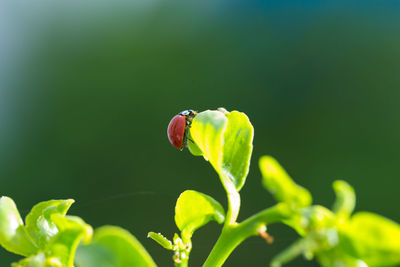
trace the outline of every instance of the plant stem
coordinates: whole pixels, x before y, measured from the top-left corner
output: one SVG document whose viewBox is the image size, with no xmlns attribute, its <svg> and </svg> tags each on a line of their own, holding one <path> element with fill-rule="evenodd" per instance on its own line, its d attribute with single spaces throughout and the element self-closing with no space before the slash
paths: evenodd
<svg viewBox="0 0 400 267">
<path fill-rule="evenodd" d="M 179 263 L 175 263 L 175 267 L 188 267 L 188 260 L 181 260 L 183 261 Z"/>
<path fill-rule="evenodd" d="M 237 246 L 243 241 L 249 237 L 255 235 L 268 224 L 284 220 L 289 217 L 290 211 L 287 205 L 283 204 L 279 204 L 262 211 L 256 214 L 239 224 L 225 224 L 223 228 L 220 236 L 203 266 L 204 267 L 218 267 L 222 265 Z"/>
<path fill-rule="evenodd" d="M 271 264 L 272 267 L 279 267 L 283 264 L 288 262 L 292 260 L 303 253 L 305 248 L 308 241 L 306 238 L 301 238 L 294 243 L 289 247 L 279 254 L 272 259 Z"/>
<path fill-rule="evenodd" d="M 226 189 L 227 193 L 228 205 L 228 209 L 225 221 L 225 225 L 232 225 L 236 224 L 236 220 L 238 216 L 240 208 L 240 195 L 236 190 L 236 189 L 232 183 L 233 189 Z"/>
</svg>

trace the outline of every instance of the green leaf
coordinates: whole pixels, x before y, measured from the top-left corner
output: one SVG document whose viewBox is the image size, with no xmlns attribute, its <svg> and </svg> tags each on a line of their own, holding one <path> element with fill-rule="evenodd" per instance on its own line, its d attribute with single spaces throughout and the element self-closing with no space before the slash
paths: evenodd
<svg viewBox="0 0 400 267">
<path fill-rule="evenodd" d="M 65 216 L 58 214 L 53 214 L 51 217 L 52 222 L 57 226 L 57 234 L 52 237 L 46 245 L 44 250 L 37 254 L 31 256 L 13 264 L 13 267 L 73 267 L 74 260 L 76 249 L 82 239 L 86 241 L 91 238 L 92 231 L 91 227 L 78 217 L 72 216 Z"/>
<path fill-rule="evenodd" d="M 361 259 L 371 266 L 396 266 L 400 264 L 400 225 L 388 219 L 376 214 L 367 212 L 359 212 L 352 216 L 349 222 L 344 229 L 344 233 L 343 237 L 347 239 L 346 248 L 353 256 Z"/>
<path fill-rule="evenodd" d="M 43 250 L 52 237 L 53 237 L 58 233 L 58 229 L 52 220 L 52 215 L 54 214 L 65 215 L 70 207 L 74 202 L 71 198 L 66 200 L 52 200 L 39 203 L 32 208 L 31 212 L 27 215 L 26 220 L 26 228 L 31 237 L 32 237 L 41 249 Z"/>
<path fill-rule="evenodd" d="M 223 172 L 233 183 L 238 191 L 242 188 L 249 171 L 250 161 L 253 147 L 252 145 L 254 133 L 254 129 L 246 115 L 237 111 L 233 111 L 225 114 L 228 119 L 228 125 L 224 135 L 224 145 L 222 167 Z"/>
<path fill-rule="evenodd" d="M 138 242 L 134 236 L 127 231 L 119 227 L 113 226 L 104 226 L 95 230 L 95 232 L 91 243 L 87 245 L 82 245 L 78 247 L 75 264 L 79 267 L 125 267 L 129 266 L 142 267 L 154 267 L 156 266 L 154 262 L 142 245 Z"/>
<path fill-rule="evenodd" d="M 207 195 L 191 190 L 187 190 L 180 195 L 177 201 L 175 209 L 175 221 L 177 226 L 182 232 L 182 237 L 185 241 L 190 239 L 194 231 L 199 228 L 208 223 L 209 221 L 214 220 L 220 224 L 224 222 L 225 218 L 224 211 L 221 205 L 215 200 L 211 197 Z"/>
<path fill-rule="evenodd" d="M 5 249 L 9 251 L 23 256 L 27 256 L 36 253 L 37 249 L 36 245 L 34 243 L 30 238 L 24 226 L 22 219 L 14 202 L 11 198 L 4 196 L 0 198 L 0 243 Z"/>
<path fill-rule="evenodd" d="M 260 157 L 259 166 L 262 174 L 263 182 L 264 187 L 273 195 L 278 202 L 285 202 L 290 204 L 296 207 L 307 207 L 312 203 L 312 199 L 311 195 L 308 190 L 299 185 L 295 183 L 281 166 L 273 157 L 267 156 Z"/>
<path fill-rule="evenodd" d="M 40 244 L 40 249 L 35 247 L 35 250 L 24 254 L 27 258 L 21 260 L 17 263 L 12 264 L 15 267 L 73 267 L 73 261 L 76 249 L 79 243 L 82 239 L 86 240 L 90 239 L 92 231 L 90 226 L 86 224 L 83 220 L 77 217 L 69 216 L 64 215 L 74 200 L 51 200 L 53 201 L 42 202 L 36 205 L 27 216 L 27 226 L 23 227 L 21 218 L 19 218 L 21 230 L 23 228 L 25 234 Z M 14 208 L 14 212 L 7 211 L 9 217 L 14 213 L 19 215 L 14 204 L 11 199 L 3 198 Z"/>
<path fill-rule="evenodd" d="M 354 209 L 356 201 L 354 189 L 346 182 L 341 180 L 338 180 L 333 183 L 333 188 L 336 194 L 336 199 L 332 209 L 334 213 L 336 213 L 339 219 L 346 219 L 350 216 Z"/>
<path fill-rule="evenodd" d="M 65 216 L 58 214 L 53 214 L 51 218 L 53 222 L 59 230 L 58 234 L 51 239 L 45 250 L 47 256 L 55 261 L 56 260 L 62 264 L 61 266 L 73 267 L 74 259 L 76 250 L 81 240 L 88 242 L 91 238 L 92 234 L 92 230 L 91 226 L 87 225 L 81 218 L 73 216 Z"/>
<path fill-rule="evenodd" d="M 228 112 L 215 111 L 207 110 L 198 114 L 193 120 L 190 130 L 191 139 L 194 143 L 189 142 L 189 149 L 195 155 L 201 155 L 210 162 L 219 175 L 223 184 L 227 191 L 234 187 L 238 192 L 244 184 L 249 170 L 249 164 L 252 151 L 253 128 L 249 120 L 245 114 L 236 111 Z"/>
<path fill-rule="evenodd" d="M 157 242 L 159 244 L 163 247 L 168 250 L 172 250 L 173 249 L 172 242 L 163 236 L 161 233 L 149 232 L 148 234 L 148 238 L 150 238 Z"/>
</svg>

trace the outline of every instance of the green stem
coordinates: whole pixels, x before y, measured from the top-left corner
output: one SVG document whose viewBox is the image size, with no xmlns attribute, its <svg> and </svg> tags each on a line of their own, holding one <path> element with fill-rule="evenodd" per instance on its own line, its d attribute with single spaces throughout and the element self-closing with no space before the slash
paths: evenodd
<svg viewBox="0 0 400 267">
<path fill-rule="evenodd" d="M 220 236 L 203 266 L 204 267 L 218 267 L 222 265 L 237 246 L 246 239 L 251 236 L 257 235 L 260 230 L 265 228 L 266 225 L 272 223 L 281 221 L 289 217 L 290 211 L 288 207 L 284 204 L 278 204 L 278 205 L 271 207 L 256 214 L 239 224 L 225 224 L 223 228 Z"/>
<path fill-rule="evenodd" d="M 181 260 L 183 261 L 179 263 L 175 263 L 175 267 L 188 267 L 188 260 Z"/>
<path fill-rule="evenodd" d="M 226 188 L 227 193 L 228 205 L 228 209 L 225 221 L 225 225 L 232 225 L 236 224 L 236 221 L 239 213 L 240 207 L 240 195 L 237 191 L 233 184 L 229 183 L 228 186 L 233 186 L 233 188 Z"/>
<path fill-rule="evenodd" d="M 189 241 L 185 241 L 183 244 L 179 237 L 175 238 L 174 236 L 174 244 L 178 244 L 179 251 L 175 251 L 173 258 L 175 263 L 175 267 L 187 267 L 188 265 L 189 260 L 189 256 L 191 249 L 192 244 L 191 243 L 190 238 Z"/>
<path fill-rule="evenodd" d="M 303 253 L 305 248 L 308 241 L 307 239 L 303 238 L 298 240 L 289 247 L 279 254 L 272 259 L 271 263 L 271 267 L 279 267 L 284 264 L 292 260 Z"/>
</svg>

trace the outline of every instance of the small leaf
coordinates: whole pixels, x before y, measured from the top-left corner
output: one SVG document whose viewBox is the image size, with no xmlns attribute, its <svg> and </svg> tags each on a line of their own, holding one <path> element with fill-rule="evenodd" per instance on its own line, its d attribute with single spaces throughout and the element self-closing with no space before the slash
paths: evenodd
<svg viewBox="0 0 400 267">
<path fill-rule="evenodd" d="M 273 158 L 269 156 L 264 156 L 260 158 L 259 165 L 262 174 L 264 187 L 274 196 L 277 201 L 281 202 L 285 202 L 291 204 L 296 207 L 304 207 L 308 206 L 312 203 L 312 199 L 311 195 L 308 190 L 295 183 L 277 161 Z"/>
<path fill-rule="evenodd" d="M 45 250 L 46 256 L 46 261 L 59 262 L 62 266 L 73 267 L 74 259 L 76 250 L 81 240 L 88 242 L 92 235 L 92 228 L 84 222 L 81 218 L 74 216 L 66 216 L 55 213 L 51 216 L 51 220 L 57 228 L 58 232 L 50 241 L 46 246 Z"/>
<path fill-rule="evenodd" d="M 171 241 L 164 237 L 162 234 L 153 232 L 149 232 L 147 237 L 152 239 L 162 246 L 163 247 L 168 250 L 172 250 L 173 249 Z"/>
<path fill-rule="evenodd" d="M 207 195 L 191 190 L 187 190 L 180 195 L 177 201 L 175 209 L 175 221 L 177 226 L 182 232 L 182 237 L 185 242 L 190 239 L 194 231 L 199 228 L 208 223 L 209 221 L 214 220 L 220 224 L 224 222 L 225 218 L 224 211 L 221 205 L 215 200 L 211 197 Z"/>
<path fill-rule="evenodd" d="M 189 149 L 195 155 L 201 155 L 210 162 L 219 175 L 222 183 L 228 192 L 231 190 L 239 191 L 244 184 L 249 170 L 249 164 L 252 151 L 253 132 L 253 128 L 249 120 L 245 114 L 236 111 L 228 112 L 214 111 L 208 110 L 198 114 L 193 120 L 190 130 L 191 139 L 194 143 L 189 142 Z"/>
<path fill-rule="evenodd" d="M 69 199 L 67 200 L 52 200 L 39 203 L 32 208 L 31 212 L 27 215 L 26 220 L 26 228 L 31 237 L 34 239 L 41 249 L 44 249 L 50 239 L 58 233 L 58 230 L 51 218 L 53 214 L 65 215 L 72 204 L 75 200 Z"/>
<path fill-rule="evenodd" d="M 86 243 L 90 242 L 92 237 L 93 231 L 92 227 L 84 222 L 80 217 L 67 215 L 66 216 L 59 214 L 52 214 L 51 219 L 58 229 L 60 233 L 70 229 L 75 229 L 82 233 L 82 242 Z"/>
<path fill-rule="evenodd" d="M 341 180 L 338 180 L 333 183 L 333 187 L 336 194 L 336 198 L 335 202 L 333 206 L 333 212 L 337 214 L 338 218 L 342 219 L 346 219 L 350 216 L 354 209 L 356 200 L 355 195 L 354 189 L 346 182 Z"/>
<path fill-rule="evenodd" d="M 347 239 L 346 248 L 353 256 L 361 259 L 371 266 L 396 266 L 400 264 L 400 225 L 388 219 L 373 213 L 365 212 L 359 212 L 351 217 L 350 222 L 346 225 L 343 236 Z"/>
<path fill-rule="evenodd" d="M 76 265 L 79 267 L 125 267 L 129 266 L 142 267 L 154 267 L 156 266 L 154 262 L 143 246 L 138 242 L 134 236 L 127 231 L 119 227 L 113 226 L 104 226 L 95 230 L 95 232 L 91 243 L 87 245 L 82 245 L 78 247 L 76 258 Z"/>
<path fill-rule="evenodd" d="M 86 241 L 90 240 L 92 232 L 92 228 L 81 219 L 79 217 L 71 216 L 66 216 L 56 212 L 51 212 L 50 217 L 45 220 L 51 223 L 52 230 L 51 234 L 45 243 L 42 244 L 43 246 L 40 253 L 32 255 L 12 265 L 15 267 L 72 267 L 76 249 L 81 240 Z M 38 216 L 37 221 L 42 223 L 44 221 Z M 32 219 L 36 213 L 34 212 L 32 217 L 29 217 Z M 55 207 L 50 205 L 50 209 Z"/>
<path fill-rule="evenodd" d="M 23 256 L 27 256 L 36 253 L 37 249 L 36 245 L 34 243 L 30 238 L 24 226 L 22 219 L 14 202 L 11 198 L 10 198 L 4 196 L 0 198 L 0 243 L 5 249 L 9 251 Z"/>
</svg>

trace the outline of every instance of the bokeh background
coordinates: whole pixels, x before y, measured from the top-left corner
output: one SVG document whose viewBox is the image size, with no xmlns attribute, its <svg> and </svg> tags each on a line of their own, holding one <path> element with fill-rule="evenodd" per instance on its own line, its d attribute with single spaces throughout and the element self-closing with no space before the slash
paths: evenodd
<svg viewBox="0 0 400 267">
<path fill-rule="evenodd" d="M 69 213 L 81 217 L 95 227 L 107 224 L 119 225 L 131 231 L 144 245 L 160 266 L 172 266 L 171 254 L 146 237 L 148 231 L 162 232 L 170 238 L 176 230 L 173 218 L 175 201 L 182 190 L 193 189 L 211 195 L 225 205 L 225 194 L 214 171 L 202 158 L 178 151 L 168 143 L 166 128 L 172 116 L 184 109 L 207 110 L 222 106 L 229 110 L 243 111 L 249 116 L 255 128 L 254 150 L 250 174 L 242 191 L 241 220 L 275 202 L 262 187 L 257 162 L 260 155 L 269 154 L 277 158 L 297 182 L 311 190 L 315 202 L 330 207 L 335 197 L 330 185 L 336 179 L 344 179 L 355 187 L 357 195 L 357 209 L 375 212 L 400 222 L 400 182 L 399 168 L 400 148 L 400 5 L 398 1 L 297 1 L 147 1 L 4 1 L 0 1 L 0 194 L 13 197 L 24 217 L 35 203 L 49 199 L 72 198 L 76 201 Z M 287 226 L 273 225 L 268 229 L 275 238 L 274 245 L 268 245 L 259 238 L 251 238 L 238 248 L 227 261 L 226 266 L 266 266 L 270 259 L 298 237 Z M 191 258 L 192 266 L 200 266 L 216 240 L 220 227 L 213 223 L 195 233 Z M 1 249 L 0 260 L 2 267 L 19 258 Z M 316 262 L 307 262 L 300 258 L 287 266 L 317 266 Z"/>
</svg>

